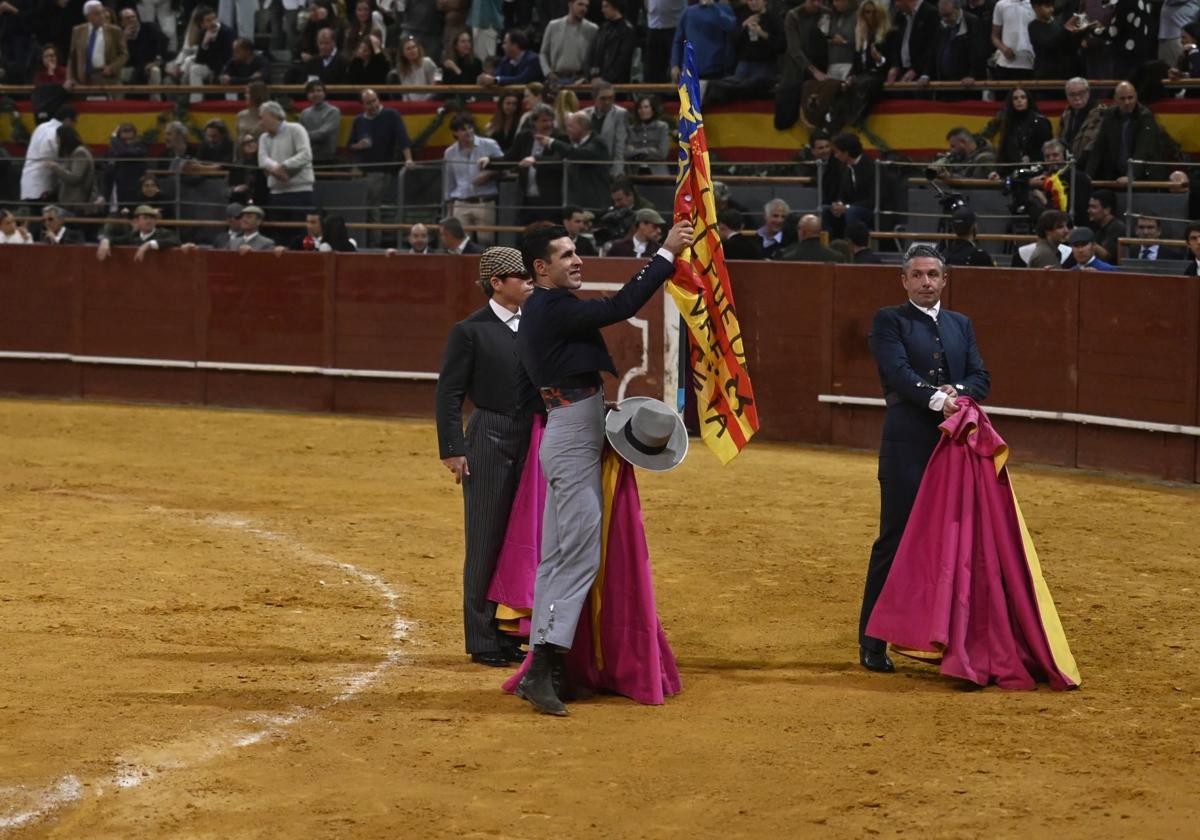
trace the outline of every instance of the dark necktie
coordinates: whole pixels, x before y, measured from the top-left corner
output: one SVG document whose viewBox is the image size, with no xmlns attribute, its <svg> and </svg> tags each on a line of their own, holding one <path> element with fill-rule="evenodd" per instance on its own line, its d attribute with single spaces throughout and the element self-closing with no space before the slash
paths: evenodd
<svg viewBox="0 0 1200 840">
<path fill-rule="evenodd" d="M 99 27 L 91 27 L 87 46 L 85 67 L 86 71 L 86 75 L 90 76 L 95 69 L 93 62 L 93 54 L 95 45 L 99 31 Z"/>
<path fill-rule="evenodd" d="M 1147 260 L 1152 259 L 1150 246 L 1143 246 L 1141 254 L 1141 259 L 1145 259 Z"/>
</svg>

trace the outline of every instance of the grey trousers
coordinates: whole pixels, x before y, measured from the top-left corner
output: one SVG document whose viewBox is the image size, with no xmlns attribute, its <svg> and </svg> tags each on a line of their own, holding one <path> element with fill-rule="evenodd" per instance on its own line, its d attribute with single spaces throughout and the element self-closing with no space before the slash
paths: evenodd
<svg viewBox="0 0 1200 840">
<path fill-rule="evenodd" d="M 580 614 L 600 566 L 602 514 L 601 459 L 605 437 L 603 392 L 582 401 L 550 410 L 540 450 L 540 461 L 547 484 L 540 563 L 537 571 L 530 640 L 534 644 L 548 643 L 566 649 L 571 648 Z"/>
<path fill-rule="evenodd" d="M 487 599 L 487 594 L 507 528 L 510 512 L 527 454 L 532 424 L 532 415 L 513 416 L 476 408 L 467 422 L 465 441 L 467 462 L 470 473 L 463 480 L 466 549 L 463 580 L 464 631 L 466 651 L 471 654 L 501 651 L 500 633 L 494 621 L 495 604 Z"/>
</svg>

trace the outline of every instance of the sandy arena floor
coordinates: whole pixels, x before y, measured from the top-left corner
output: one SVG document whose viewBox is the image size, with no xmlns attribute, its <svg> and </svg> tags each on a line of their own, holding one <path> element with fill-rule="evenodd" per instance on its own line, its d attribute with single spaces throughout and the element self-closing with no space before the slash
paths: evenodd
<svg viewBox="0 0 1200 840">
<path fill-rule="evenodd" d="M 856 667 L 855 627 L 861 584 L 878 509 L 871 454 L 756 444 L 725 470 L 699 446 L 674 474 L 639 475 L 664 624 L 682 666 L 685 692 L 657 709 L 609 696 L 574 706 L 568 720 L 545 718 L 500 691 L 498 672 L 468 664 L 460 640 L 461 501 L 438 460 L 432 423 L 204 410 L 4 401 L 0 417 L 0 836 L 23 838 L 747 838 L 1194 837 L 1200 802 L 1200 623 L 1196 619 L 1200 490 L 1017 466 L 1014 480 L 1082 673 L 1084 689 L 1068 694 L 969 690 L 911 662 L 893 676 L 870 675 Z M 742 524 L 735 532 L 713 520 L 723 509 Z"/>
</svg>

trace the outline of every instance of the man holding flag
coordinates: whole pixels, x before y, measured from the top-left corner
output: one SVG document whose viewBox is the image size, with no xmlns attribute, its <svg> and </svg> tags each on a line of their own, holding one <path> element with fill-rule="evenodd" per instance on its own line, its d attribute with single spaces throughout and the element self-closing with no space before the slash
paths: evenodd
<svg viewBox="0 0 1200 840">
<path fill-rule="evenodd" d="M 582 285 L 582 261 L 566 228 L 550 225 L 534 229 L 522 239 L 522 256 L 536 286 L 523 308 L 518 348 L 522 364 L 547 407 L 547 421 L 538 457 L 547 483 L 540 561 L 536 575 L 530 635 L 533 655 L 529 668 L 515 690 L 542 713 L 562 716 L 568 713 L 554 686 L 553 674 L 564 667 L 564 653 L 571 648 L 583 606 L 599 570 L 602 552 L 603 504 L 601 465 L 605 434 L 602 372 L 617 373 L 599 329 L 632 317 L 673 273 L 676 257 L 693 241 L 693 226 L 684 220 L 673 226 L 655 255 L 622 290 L 610 297 L 582 299 L 574 294 Z"/>
<path fill-rule="evenodd" d="M 745 364 L 745 353 L 720 237 L 705 131 L 700 106 L 699 80 L 694 65 L 692 44 L 685 42 L 683 70 L 679 88 L 679 119 L 680 157 L 674 213 L 675 222 L 689 221 L 696 232 L 694 240 L 679 256 L 674 277 L 667 288 L 687 323 L 690 340 L 689 366 L 697 396 L 697 407 L 702 438 L 724 465 L 737 455 L 759 428 L 753 390 Z"/>
</svg>

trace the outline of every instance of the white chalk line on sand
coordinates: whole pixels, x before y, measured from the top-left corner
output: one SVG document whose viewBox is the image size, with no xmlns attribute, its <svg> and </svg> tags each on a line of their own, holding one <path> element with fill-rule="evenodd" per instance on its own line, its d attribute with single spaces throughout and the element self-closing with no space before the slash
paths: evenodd
<svg viewBox="0 0 1200 840">
<path fill-rule="evenodd" d="M 200 765 L 228 751 L 249 746 L 280 735 L 284 730 L 338 704 L 351 700 L 382 678 L 386 672 L 405 659 L 398 646 L 408 640 L 413 625 L 399 614 L 400 595 L 381 577 L 351 564 L 309 548 L 293 537 L 261 527 L 251 520 L 224 514 L 199 518 L 190 512 L 149 504 L 146 511 L 186 519 L 200 526 L 243 533 L 278 546 L 304 562 L 336 568 L 374 589 L 381 597 L 392 616 L 390 638 L 391 646 L 380 663 L 369 669 L 339 680 L 342 689 L 327 702 L 310 707 L 295 707 L 284 714 L 250 714 L 237 723 L 238 732 L 202 735 L 190 740 L 178 740 L 158 748 L 137 750 L 145 755 L 139 762 L 117 758 L 118 770 L 106 776 L 87 781 L 74 774 L 67 774 L 39 790 L 24 786 L 0 788 L 0 803 L 16 801 L 0 810 L 0 833 L 31 825 L 64 807 L 84 799 L 89 790 L 95 796 L 101 796 L 110 790 L 136 788 L 168 772 Z M 79 495 L 110 502 L 130 502 L 128 498 L 98 494 L 52 491 L 69 495 Z"/>
</svg>

